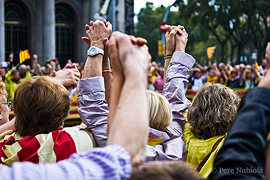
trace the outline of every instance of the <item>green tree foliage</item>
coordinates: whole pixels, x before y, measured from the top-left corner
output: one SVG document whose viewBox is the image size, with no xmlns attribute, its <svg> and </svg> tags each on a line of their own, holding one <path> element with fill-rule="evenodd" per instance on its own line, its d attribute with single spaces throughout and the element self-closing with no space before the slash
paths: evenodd
<svg viewBox="0 0 270 180">
<path fill-rule="evenodd" d="M 186 18 L 190 17 L 190 20 L 193 25 L 198 25 L 202 27 L 206 27 L 209 32 L 211 32 L 219 43 L 221 60 L 223 60 L 227 53 L 224 53 L 224 48 L 229 45 L 231 50 L 230 56 L 233 57 L 234 52 L 234 48 L 237 47 L 237 61 L 239 64 L 240 56 L 244 56 L 244 49 L 255 49 L 258 53 L 258 61 L 264 56 L 264 51 L 268 42 L 270 41 L 269 29 L 270 21 L 269 23 L 270 9 L 270 1 L 268 0 L 196 0 L 188 0 L 186 5 L 183 0 L 179 0 L 178 4 L 181 10 L 181 16 Z M 255 48 L 250 47 L 252 42 L 253 42 Z"/>
<path fill-rule="evenodd" d="M 147 39 L 148 43 L 149 51 L 152 57 L 152 61 L 162 61 L 162 57 L 158 57 L 158 40 L 161 39 L 161 33 L 159 29 L 159 25 L 163 20 L 164 15 L 168 7 L 161 6 L 155 9 L 152 3 L 147 2 L 146 7 L 141 9 L 138 15 L 138 22 L 136 25 L 136 36 L 142 37 Z M 214 38 L 209 36 L 209 32 L 206 32 L 205 27 L 194 26 L 190 26 L 189 18 L 185 18 L 180 16 L 179 12 L 171 11 L 168 16 L 167 22 L 172 25 L 181 25 L 185 26 L 185 28 L 189 35 L 189 39 L 188 44 L 186 51 L 194 56 L 199 62 L 203 63 L 207 63 L 206 48 L 210 46 L 215 45 Z"/>
</svg>

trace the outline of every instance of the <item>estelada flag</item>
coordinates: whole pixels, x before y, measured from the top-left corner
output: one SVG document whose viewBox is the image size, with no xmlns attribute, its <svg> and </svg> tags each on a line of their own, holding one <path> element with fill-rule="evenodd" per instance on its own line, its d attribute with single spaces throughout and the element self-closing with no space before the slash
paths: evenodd
<svg viewBox="0 0 270 180">
<path fill-rule="evenodd" d="M 30 54 L 28 49 L 27 49 L 23 51 L 20 51 L 19 55 L 20 61 L 20 63 L 22 63 L 26 60 L 30 59 Z"/>
<path fill-rule="evenodd" d="M 260 69 L 258 65 L 257 61 L 255 61 L 255 67 L 258 73 L 259 71 L 260 73 Z"/>
<path fill-rule="evenodd" d="M 209 59 L 212 58 L 213 54 L 214 54 L 215 50 L 216 47 L 214 46 L 212 47 L 208 47 L 207 50 L 207 55 Z"/>
</svg>

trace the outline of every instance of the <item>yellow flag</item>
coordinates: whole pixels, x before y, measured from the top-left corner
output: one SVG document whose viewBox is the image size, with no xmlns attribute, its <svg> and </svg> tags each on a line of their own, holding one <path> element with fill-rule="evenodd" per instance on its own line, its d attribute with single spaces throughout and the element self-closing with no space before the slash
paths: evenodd
<svg viewBox="0 0 270 180">
<path fill-rule="evenodd" d="M 212 58 L 214 51 L 216 47 L 214 46 L 212 47 L 208 47 L 207 50 L 207 55 L 209 59 Z"/>
<path fill-rule="evenodd" d="M 20 63 L 22 63 L 26 60 L 30 59 L 30 54 L 28 49 L 27 49 L 23 51 L 20 51 L 19 55 L 20 61 Z"/>
<path fill-rule="evenodd" d="M 259 71 L 260 73 L 260 69 L 258 65 L 257 61 L 255 61 L 255 67 L 258 73 Z"/>
</svg>

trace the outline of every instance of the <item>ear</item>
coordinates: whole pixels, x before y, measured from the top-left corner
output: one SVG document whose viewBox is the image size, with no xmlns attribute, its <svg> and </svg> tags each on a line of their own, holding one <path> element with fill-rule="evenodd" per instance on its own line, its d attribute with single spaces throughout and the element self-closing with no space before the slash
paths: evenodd
<svg viewBox="0 0 270 180">
<path fill-rule="evenodd" d="M 63 126 L 61 126 L 60 125 L 59 130 L 63 130 Z"/>
</svg>

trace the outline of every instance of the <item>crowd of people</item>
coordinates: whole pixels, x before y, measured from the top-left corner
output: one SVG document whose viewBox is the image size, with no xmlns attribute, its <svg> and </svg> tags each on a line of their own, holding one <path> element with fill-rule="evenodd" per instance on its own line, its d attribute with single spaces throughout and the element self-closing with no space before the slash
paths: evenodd
<svg viewBox="0 0 270 180">
<path fill-rule="evenodd" d="M 209 63 L 209 67 L 201 67 L 192 56 L 185 52 L 188 39 L 188 34 L 183 26 L 174 26 L 166 25 L 166 51 L 164 67 L 152 62 L 145 39 L 127 35 L 120 32 L 112 32 L 110 22 L 97 20 L 85 26 L 87 37 L 81 37 L 90 47 L 87 53 L 87 58 L 83 67 L 69 62 L 61 71 L 56 59 L 47 60 L 45 72 L 40 71 L 40 65 L 35 61 L 32 72 L 27 66 L 20 64 L 2 75 L 4 82 L 0 82 L 1 117 L 0 122 L 0 167 L 1 179 L 126 179 L 137 180 L 144 179 L 148 180 L 205 179 L 266 179 L 270 177 L 269 147 L 267 143 L 267 139 L 270 128 L 270 73 L 267 73 L 267 67 L 270 67 L 270 43 L 268 43 L 265 58 L 258 72 L 255 66 L 240 66 L 231 67 L 229 62 L 225 65 L 221 63 L 218 65 Z M 83 124 L 76 128 L 64 128 L 64 121 L 68 115 L 70 103 L 69 93 L 76 87 L 78 94 L 78 110 Z M 231 88 L 243 87 L 248 88 L 257 87 L 249 90 L 241 100 Z M 186 97 L 186 92 L 189 87 L 198 92 L 191 103 Z M 16 117 L 8 121 L 9 109 L 12 105 Z M 14 83 L 13 87 L 13 96 L 9 96 L 10 80 Z M 10 60 L 7 65 L 12 64 Z"/>
<path fill-rule="evenodd" d="M 209 82 L 212 83 L 218 83 L 225 86 L 232 88 L 240 88 L 247 89 L 256 87 L 264 76 L 266 72 L 267 68 L 267 64 L 266 59 L 263 59 L 260 66 L 256 65 L 255 63 L 251 65 L 246 65 L 242 64 L 233 66 L 231 65 L 231 61 L 228 60 L 225 65 L 222 61 L 220 64 L 212 63 L 210 59 L 207 66 L 203 67 L 196 62 L 190 71 L 189 84 L 188 88 L 197 91 L 201 89 L 205 83 Z M 148 75 L 148 80 L 147 89 L 153 91 L 162 92 L 164 82 L 159 79 L 163 79 L 164 69 L 161 65 L 161 63 L 152 62 L 152 66 Z"/>
</svg>

